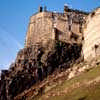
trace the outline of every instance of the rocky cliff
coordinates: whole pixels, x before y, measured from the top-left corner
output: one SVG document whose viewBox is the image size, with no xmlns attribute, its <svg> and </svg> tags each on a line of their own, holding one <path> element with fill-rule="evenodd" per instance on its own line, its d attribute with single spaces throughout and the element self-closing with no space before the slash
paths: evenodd
<svg viewBox="0 0 100 100">
<path fill-rule="evenodd" d="M 16 61 L 10 67 L 9 71 L 6 72 L 2 80 L 6 80 L 4 81 L 6 82 L 2 81 L 5 85 L 4 84 L 4 88 L 0 89 L 5 92 L 1 92 L 4 93 L 7 95 L 8 100 L 14 99 L 15 95 L 16 96 L 23 91 L 30 88 L 30 87 L 38 82 L 42 81 L 45 78 L 50 74 L 51 74 L 57 69 L 62 70 L 70 67 L 71 62 L 72 63 L 81 56 L 81 44 L 72 44 L 59 41 L 50 40 L 50 42 L 49 40 L 45 46 L 40 45 L 42 44 L 37 44 L 23 49 L 19 51 Z M 1 100 L 3 100 L 2 98 Z M 4 89 L 5 87 L 5 90 Z"/>
</svg>

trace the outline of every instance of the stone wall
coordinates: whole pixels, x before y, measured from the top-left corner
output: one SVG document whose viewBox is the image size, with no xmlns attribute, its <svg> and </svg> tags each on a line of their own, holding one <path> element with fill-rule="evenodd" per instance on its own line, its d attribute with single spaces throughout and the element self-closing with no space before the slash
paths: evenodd
<svg viewBox="0 0 100 100">
<path fill-rule="evenodd" d="M 90 14 L 87 18 L 87 21 L 85 25 L 84 34 L 83 51 L 84 57 L 85 60 L 89 60 L 99 55 L 100 55 L 100 26 L 99 28 L 100 22 L 100 8 L 97 9 L 91 13 Z"/>
<path fill-rule="evenodd" d="M 30 18 L 30 21 L 27 34 L 26 39 L 26 45 L 36 44 L 34 43 L 39 42 L 40 42 L 40 40 L 44 39 L 42 38 L 48 39 L 52 37 L 50 33 L 52 32 L 52 22 L 50 18 L 51 15 L 49 14 L 46 15 L 44 12 L 40 12 L 42 13 L 39 13 L 35 15 Z"/>
<path fill-rule="evenodd" d="M 68 42 L 66 41 L 71 41 L 71 37 L 72 33 L 77 34 L 75 35 L 79 35 L 79 41 L 82 36 L 82 31 L 80 31 L 80 27 L 81 28 L 83 23 L 85 22 L 85 18 L 87 15 L 79 13 L 78 15 L 76 12 L 73 12 L 61 13 L 47 12 L 40 12 L 36 14 L 32 16 L 31 16 L 29 25 L 26 38 L 26 46 L 29 46 L 38 42 L 45 42 L 50 39 L 57 39 L 61 41 Z M 56 33 L 54 30 L 56 27 Z"/>
</svg>

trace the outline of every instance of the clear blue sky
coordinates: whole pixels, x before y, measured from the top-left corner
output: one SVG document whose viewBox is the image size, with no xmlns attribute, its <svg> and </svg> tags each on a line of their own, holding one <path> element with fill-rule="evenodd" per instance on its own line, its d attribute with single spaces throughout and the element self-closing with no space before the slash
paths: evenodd
<svg viewBox="0 0 100 100">
<path fill-rule="evenodd" d="M 100 6 L 100 0 L 0 0 L 0 70 L 8 68 L 8 65 L 12 62 L 13 62 L 19 50 L 20 49 L 24 47 L 24 43 L 25 37 L 27 31 L 27 27 L 29 22 L 29 18 L 33 13 L 37 12 L 38 7 L 41 3 L 41 5 L 46 5 L 49 11 L 50 10 L 59 11 L 63 11 L 63 7 L 65 3 L 69 5 L 71 7 L 75 9 L 80 9 L 86 11 L 90 11 L 99 6 Z"/>
</svg>

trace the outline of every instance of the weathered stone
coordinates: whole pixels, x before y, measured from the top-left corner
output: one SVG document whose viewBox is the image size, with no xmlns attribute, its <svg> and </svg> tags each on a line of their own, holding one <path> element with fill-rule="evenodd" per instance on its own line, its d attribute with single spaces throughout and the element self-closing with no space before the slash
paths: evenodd
<svg viewBox="0 0 100 100">
<path fill-rule="evenodd" d="M 43 44 L 49 40 L 53 39 L 54 40 L 59 40 L 65 42 L 71 41 L 70 37 L 73 32 L 79 37 L 77 40 L 79 42 L 81 42 L 82 37 L 82 33 L 81 29 L 83 28 L 83 24 L 85 23 L 85 17 L 89 14 L 85 13 L 82 13 L 82 12 L 70 9 L 65 13 L 61 13 L 47 12 L 41 12 L 36 14 L 32 16 L 31 16 L 29 25 L 26 38 L 26 47 L 34 44 L 40 42 L 44 43 Z"/>
<path fill-rule="evenodd" d="M 90 61 L 91 60 L 94 58 L 97 58 L 95 57 L 100 56 L 100 26 L 99 28 L 100 22 L 100 8 L 98 8 L 91 13 L 89 15 L 87 18 L 85 26 L 84 32 L 83 36 L 84 34 L 83 48 L 84 60 Z"/>
</svg>

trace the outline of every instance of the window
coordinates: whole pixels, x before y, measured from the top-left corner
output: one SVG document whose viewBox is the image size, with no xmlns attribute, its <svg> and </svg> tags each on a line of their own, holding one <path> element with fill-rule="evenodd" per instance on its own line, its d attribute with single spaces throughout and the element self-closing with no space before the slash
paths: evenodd
<svg viewBox="0 0 100 100">
<path fill-rule="evenodd" d="M 97 45 L 95 45 L 95 49 L 96 49 L 100 46 Z"/>
<path fill-rule="evenodd" d="M 91 17 L 94 17 L 95 16 L 95 12 L 92 12 Z"/>
<path fill-rule="evenodd" d="M 69 25 L 69 31 L 71 31 L 71 25 Z"/>
</svg>

